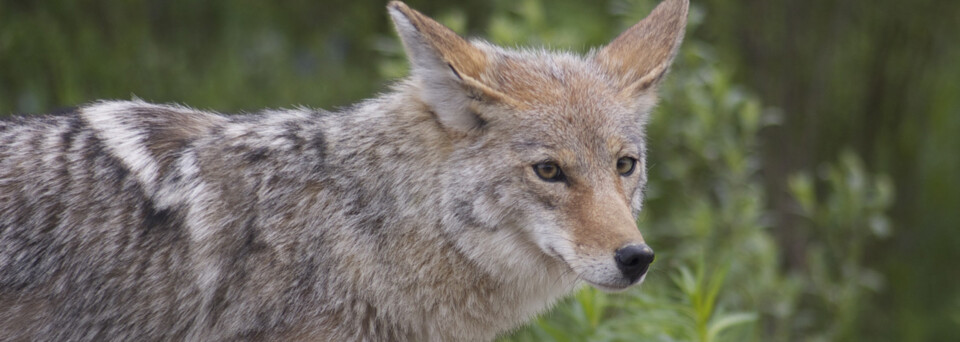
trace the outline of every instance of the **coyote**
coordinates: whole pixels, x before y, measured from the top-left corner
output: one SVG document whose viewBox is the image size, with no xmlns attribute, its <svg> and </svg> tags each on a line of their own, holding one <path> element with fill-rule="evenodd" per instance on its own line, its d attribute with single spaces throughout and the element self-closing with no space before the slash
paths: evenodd
<svg viewBox="0 0 960 342">
<path fill-rule="evenodd" d="M 81 106 L 71 113 L 0 120 L 0 340 L 5 341 L 301 341 L 452 341 L 489 340 L 526 322 L 583 283 L 614 292 L 642 281 L 654 255 L 636 227 L 646 179 L 644 125 L 657 97 L 655 93 L 682 41 L 688 9 L 687 0 L 665 0 L 647 17 L 602 48 L 584 56 L 540 50 L 507 50 L 482 41 L 467 41 L 449 29 L 398 1 L 387 6 L 412 66 L 410 75 L 383 95 L 338 112 L 299 108 L 229 116 L 176 105 L 158 105 L 137 101 L 103 101 Z"/>
</svg>

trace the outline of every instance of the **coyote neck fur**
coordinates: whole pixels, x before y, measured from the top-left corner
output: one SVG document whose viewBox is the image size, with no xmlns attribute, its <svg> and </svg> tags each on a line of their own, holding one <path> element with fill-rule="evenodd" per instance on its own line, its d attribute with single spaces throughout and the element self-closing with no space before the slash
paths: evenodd
<svg viewBox="0 0 960 342">
<path fill-rule="evenodd" d="M 409 335 L 414 340 L 460 340 L 481 336 L 489 340 L 494 332 L 506 330 L 540 312 L 575 286 L 573 271 L 513 236 L 522 232 L 508 222 L 494 230 L 459 226 L 462 222 L 447 223 L 437 209 L 447 205 L 433 191 L 456 185 L 444 183 L 443 170 L 458 166 L 450 163 L 451 151 L 458 143 L 456 133 L 447 131 L 436 122 L 426 104 L 411 100 L 419 90 L 413 81 L 398 85 L 396 92 L 339 113 L 330 113 L 309 117 L 304 112 L 275 112 L 252 118 L 239 118 L 221 128 L 225 137 L 210 137 L 209 147 L 198 154 L 198 161 L 208 187 L 226 189 L 222 197 L 236 200 L 243 208 L 204 208 L 206 214 L 247 212 L 271 216 L 246 218 L 259 222 L 255 240 L 264 240 L 263 254 L 272 255 L 278 267 L 276 281 L 279 287 L 282 269 L 303 259 L 316 261 L 317 293 L 302 294 L 317 301 L 313 307 L 322 312 L 344 310 L 356 312 L 322 316 L 326 317 L 365 317 L 370 320 L 350 324 L 341 320 L 335 338 L 390 337 Z M 298 154 L 298 142 L 322 149 L 314 160 Z M 259 149 L 247 150 L 241 146 L 272 146 L 271 151 L 260 156 L 248 155 L 265 152 Z M 258 264 L 246 274 L 272 274 Z M 408 322 L 408 326 L 378 326 L 379 322 Z M 237 236 L 226 225 L 222 236 Z M 252 163 L 236 163 L 236 159 L 261 159 Z M 314 236 L 308 244 L 301 241 L 304 236 Z M 427 321 L 427 331 L 411 330 L 424 325 Z M 223 268 L 221 275 L 238 271 Z M 245 222 L 225 217 L 223 221 Z M 253 290 L 270 284 L 258 284 Z"/>
<path fill-rule="evenodd" d="M 342 235 L 326 239 L 332 245 L 320 251 L 327 258 L 339 260 L 342 267 L 330 273 L 352 277 L 344 282 L 343 292 L 321 302 L 348 302 L 341 310 L 365 310 L 366 315 L 346 314 L 338 317 L 369 317 L 370 321 L 361 322 L 349 332 L 362 335 L 336 337 L 355 338 L 371 332 L 380 337 L 408 336 L 415 340 L 444 340 L 491 339 L 497 331 L 510 329 L 549 307 L 555 300 L 575 287 L 575 275 L 567 267 L 544 255 L 532 243 L 524 244 L 512 236 L 523 232 L 506 222 L 495 230 L 452 226 L 440 215 L 445 204 L 433 191 L 455 185 L 444 184 L 443 170 L 457 166 L 450 162 L 451 151 L 458 143 L 456 133 L 443 130 L 424 103 L 409 101 L 419 90 L 414 82 L 404 82 L 398 86 L 395 93 L 361 104 L 354 109 L 321 117 L 314 129 L 322 132 L 327 144 L 325 165 L 339 178 L 349 174 L 358 178 L 346 182 L 349 187 L 334 191 L 353 197 L 339 201 L 348 205 L 344 208 L 335 203 L 318 203 L 306 212 L 335 221 L 367 221 L 361 224 L 344 224 L 343 227 L 368 227 L 370 231 L 350 232 L 327 231 L 323 234 Z M 409 322 L 408 326 L 378 327 L 376 316 L 390 317 L 383 322 Z M 338 186 L 327 185 L 331 180 L 321 178 L 314 189 L 321 192 Z M 427 321 L 426 331 L 411 330 L 424 325 Z M 411 299 L 405 303 L 398 303 L 397 298 Z M 414 246 L 438 246 L 426 250 Z M 319 251 L 300 251 L 308 256 Z M 477 240 L 490 243 L 482 246 L 476 244 Z M 501 251 L 501 258 L 491 251 Z M 430 147 L 447 146 L 447 150 Z M 357 269 L 369 270 L 364 272 L 351 272 Z"/>
<path fill-rule="evenodd" d="M 437 146 L 455 147 L 456 137 L 438 125 L 424 103 L 408 101 L 418 89 L 411 81 L 400 85 L 396 93 L 365 103 L 345 112 L 322 115 L 302 128 L 308 137 L 324 140 L 323 161 L 314 167 L 320 171 L 295 180 L 279 179 L 276 173 L 257 182 L 289 183 L 293 188 L 273 198 L 254 189 L 240 192 L 264 194 L 258 199 L 271 207 L 276 217 L 302 217 L 300 224 L 277 223 L 262 226 L 264 237 L 277 236 L 277 243 L 271 245 L 281 264 L 309 256 L 321 261 L 315 276 L 325 279 L 316 285 L 326 287 L 308 295 L 318 302 L 312 306 L 322 311 L 355 311 L 324 317 L 365 317 L 368 321 L 338 323 L 344 330 L 335 332 L 334 339 L 410 337 L 414 340 L 461 340 L 480 337 L 491 339 L 493 332 L 506 330 L 544 310 L 560 296 L 574 288 L 573 274 L 566 267 L 540 253 L 533 244 L 520 244 L 509 237 L 522 232 L 508 225 L 492 230 L 447 226 L 436 208 L 444 207 L 443 199 L 428 191 L 449 186 L 440 172 L 451 167 L 449 150 L 430 148 Z M 242 124 L 251 131 L 237 131 L 238 140 L 265 131 L 291 129 L 288 121 L 278 122 L 279 127 L 270 127 L 268 123 L 254 121 Z M 227 188 L 237 183 L 230 172 L 244 172 L 242 168 L 227 167 L 213 173 Z M 210 163 L 228 163 L 234 156 L 216 153 L 208 157 L 219 159 Z M 298 243 L 296 236 L 315 235 L 314 243 Z M 379 326 L 380 322 L 408 322 L 406 326 Z M 324 231 L 311 225 L 311 219 L 324 221 Z M 272 152 L 267 158 L 297 158 Z M 320 324 L 316 333 L 323 335 L 330 333 L 322 331 L 330 324 Z M 285 242 L 302 248 L 285 252 Z M 256 143 L 269 146 L 282 144 L 274 140 Z M 491 258 L 491 251 L 502 251 L 502 258 Z M 485 246 L 475 245 L 477 241 L 490 242 Z M 427 321 L 426 332 L 418 330 Z M 343 231 L 359 227 L 364 231 Z M 480 264 L 473 257 L 486 258 Z M 416 246 L 437 246 L 425 249 Z M 399 297 L 410 301 L 400 303 Z"/>
</svg>

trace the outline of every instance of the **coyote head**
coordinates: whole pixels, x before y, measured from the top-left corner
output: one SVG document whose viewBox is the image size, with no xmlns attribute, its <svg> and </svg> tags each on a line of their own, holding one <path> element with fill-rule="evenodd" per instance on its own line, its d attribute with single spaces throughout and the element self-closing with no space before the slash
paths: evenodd
<svg viewBox="0 0 960 342">
<path fill-rule="evenodd" d="M 412 65 L 411 82 L 415 97 L 450 136 L 445 169 L 439 171 L 444 183 L 444 225 L 456 239 L 458 246 L 480 264 L 498 264 L 492 268 L 516 270 L 521 265 L 560 265 L 570 273 L 603 290 L 619 290 L 641 281 L 654 255 L 636 226 L 646 180 L 644 124 L 656 100 L 656 87 L 669 67 L 685 32 L 688 0 L 665 0 L 647 17 L 602 48 L 585 56 L 539 50 L 508 50 L 480 41 L 466 41 L 448 28 L 397 1 L 388 6 Z"/>
</svg>

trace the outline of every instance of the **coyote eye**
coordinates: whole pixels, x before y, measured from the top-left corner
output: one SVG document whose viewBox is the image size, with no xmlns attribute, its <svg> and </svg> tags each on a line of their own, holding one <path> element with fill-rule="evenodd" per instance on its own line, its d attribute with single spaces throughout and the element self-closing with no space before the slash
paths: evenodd
<svg viewBox="0 0 960 342">
<path fill-rule="evenodd" d="M 622 176 L 628 176 L 632 174 L 635 169 L 636 164 L 637 160 L 633 158 L 629 157 L 621 157 L 617 162 L 616 166 L 618 173 Z"/>
<path fill-rule="evenodd" d="M 555 182 L 562 181 L 564 178 L 563 174 L 559 166 L 554 162 L 543 162 L 534 165 L 533 167 L 536 174 L 542 179 L 549 182 Z"/>
</svg>

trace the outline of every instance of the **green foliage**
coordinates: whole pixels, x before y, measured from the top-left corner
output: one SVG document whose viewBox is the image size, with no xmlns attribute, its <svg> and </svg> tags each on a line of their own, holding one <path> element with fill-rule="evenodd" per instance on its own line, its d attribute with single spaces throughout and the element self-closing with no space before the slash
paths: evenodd
<svg viewBox="0 0 960 342">
<path fill-rule="evenodd" d="M 806 218 L 809 231 L 818 237 L 807 246 L 807 272 L 803 273 L 805 296 L 811 306 L 798 308 L 796 315 L 816 329 L 807 335 L 824 340 L 857 340 L 856 321 L 864 309 L 862 302 L 865 296 L 882 290 L 884 278 L 881 274 L 864 266 L 865 249 L 874 240 L 888 237 L 892 234 L 889 220 L 885 213 L 891 204 L 894 196 L 891 181 L 885 176 L 872 177 L 866 173 L 860 159 L 850 151 L 844 151 L 838 164 L 825 166 L 821 171 L 822 186 L 830 192 L 823 196 L 817 197 L 815 183 L 809 174 L 803 173 L 792 176 L 789 182 L 791 191 L 801 205 L 800 215 Z M 824 316 L 820 312 L 831 312 L 830 316 Z"/>
<path fill-rule="evenodd" d="M 897 183 L 897 193 L 891 208 L 891 222 L 904 231 L 896 237 L 867 245 L 864 263 L 888 276 L 882 293 L 873 299 L 874 309 L 861 313 L 862 323 L 859 332 L 872 338 L 902 341 L 956 340 L 960 327 L 949 319 L 952 305 L 960 296 L 960 272 L 949 271 L 950 261 L 960 259 L 960 211 L 955 209 L 960 201 L 960 154 L 956 154 L 960 141 L 960 48 L 955 18 L 960 18 L 960 2 L 935 0 L 882 0 L 860 1 L 813 0 L 702 0 L 697 2 L 707 9 L 707 18 L 696 34 L 719 48 L 722 64 L 734 68 L 734 78 L 755 90 L 766 104 L 782 109 L 784 125 L 764 131 L 764 177 L 772 207 L 779 213 L 775 219 L 777 234 L 790 241 L 806 220 L 790 213 L 793 206 L 786 179 L 798 171 L 809 170 L 838 159 L 846 148 L 856 153 L 870 169 L 885 172 Z M 788 265 L 802 264 L 800 253 L 793 251 Z"/>
<path fill-rule="evenodd" d="M 380 3 L 358 3 L 348 23 L 342 15 L 352 12 L 346 9 L 333 14 L 320 2 L 303 2 L 293 6 L 273 6 L 261 1 L 248 0 L 226 1 L 154 1 L 132 2 L 109 1 L 84 3 L 70 0 L 0 2 L 0 66 L 0 114 L 42 112 L 99 99 L 129 99 L 134 96 L 156 102 L 177 102 L 225 111 L 252 110 L 270 106 L 303 104 L 317 106 L 346 105 L 368 96 L 384 82 L 370 65 L 376 65 L 379 55 L 367 47 L 374 38 L 370 28 L 387 29 L 389 24 Z"/>
</svg>

